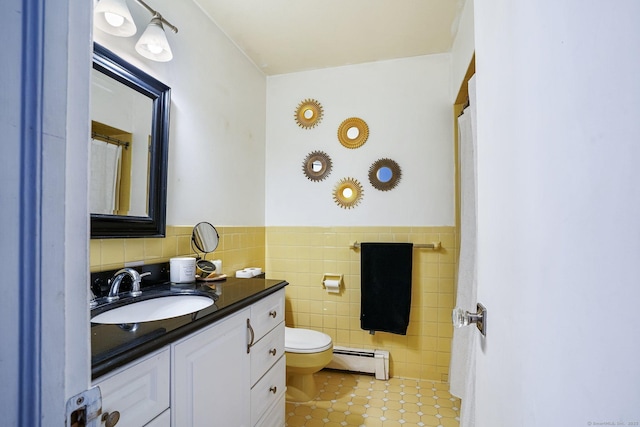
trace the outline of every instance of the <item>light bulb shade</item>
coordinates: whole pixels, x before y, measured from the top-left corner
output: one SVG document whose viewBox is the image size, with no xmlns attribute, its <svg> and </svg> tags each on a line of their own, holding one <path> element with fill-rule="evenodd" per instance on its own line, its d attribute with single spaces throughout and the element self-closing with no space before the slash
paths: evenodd
<svg viewBox="0 0 640 427">
<path fill-rule="evenodd" d="M 136 44 L 135 48 L 138 53 L 143 56 L 154 61 L 165 62 L 170 61 L 173 56 L 161 21 L 158 17 L 154 17 L 149 24 Z"/>
<path fill-rule="evenodd" d="M 96 27 L 103 31 L 116 36 L 125 37 L 133 36 L 138 31 L 125 0 L 100 0 L 94 10 L 94 23 Z"/>
</svg>

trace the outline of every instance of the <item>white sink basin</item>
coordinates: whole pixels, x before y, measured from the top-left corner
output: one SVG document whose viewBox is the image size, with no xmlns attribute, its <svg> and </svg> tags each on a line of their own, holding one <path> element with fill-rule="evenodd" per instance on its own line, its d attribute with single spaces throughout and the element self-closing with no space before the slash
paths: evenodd
<svg viewBox="0 0 640 427">
<path fill-rule="evenodd" d="M 92 323 L 108 324 L 121 324 L 146 322 L 170 318 L 192 313 L 203 309 L 212 305 L 214 301 L 210 298 L 205 296 L 191 295 L 174 295 L 155 298 L 133 303 L 112 309 L 95 316 L 91 320 Z"/>
</svg>

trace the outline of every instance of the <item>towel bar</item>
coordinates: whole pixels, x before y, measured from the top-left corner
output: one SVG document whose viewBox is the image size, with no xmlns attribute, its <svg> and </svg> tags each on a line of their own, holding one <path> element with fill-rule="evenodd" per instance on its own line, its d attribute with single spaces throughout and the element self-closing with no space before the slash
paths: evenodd
<svg viewBox="0 0 640 427">
<path fill-rule="evenodd" d="M 437 250 L 441 249 L 441 242 L 432 242 L 434 243 L 422 244 L 414 244 L 413 246 L 414 248 L 423 249 L 430 249 Z M 350 245 L 350 249 L 359 249 L 360 247 L 360 243 L 356 241 L 354 243 Z"/>
</svg>

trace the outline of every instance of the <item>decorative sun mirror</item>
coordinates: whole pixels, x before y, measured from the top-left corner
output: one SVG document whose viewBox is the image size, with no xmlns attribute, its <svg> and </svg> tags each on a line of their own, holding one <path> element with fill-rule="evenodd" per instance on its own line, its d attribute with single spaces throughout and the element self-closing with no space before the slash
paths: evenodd
<svg viewBox="0 0 640 427">
<path fill-rule="evenodd" d="M 367 141 L 369 134 L 368 126 L 365 121 L 359 118 L 353 117 L 343 121 L 339 127 L 338 132 L 338 139 L 343 146 L 350 149 L 354 149 L 360 147 Z"/>
<path fill-rule="evenodd" d="M 333 197 L 335 202 L 342 208 L 349 209 L 358 205 L 363 195 L 363 189 L 360 183 L 356 179 L 348 177 L 350 178 L 344 178 L 339 181 L 334 188 Z"/>
<path fill-rule="evenodd" d="M 295 115 L 295 118 L 298 125 L 303 128 L 308 129 L 312 128 L 318 124 L 321 120 L 323 115 L 323 110 L 321 104 L 317 100 L 311 99 L 306 99 L 298 105 Z"/>
<path fill-rule="evenodd" d="M 375 188 L 381 191 L 387 191 L 395 187 L 401 179 L 401 170 L 398 164 L 393 160 L 386 158 L 382 158 L 373 163 L 370 168 L 368 175 L 371 185 Z"/>
<path fill-rule="evenodd" d="M 307 178 L 312 181 L 322 181 L 330 174 L 332 167 L 332 162 L 330 157 L 325 153 L 321 151 L 314 151 L 307 156 L 303 162 L 303 171 Z"/>
</svg>

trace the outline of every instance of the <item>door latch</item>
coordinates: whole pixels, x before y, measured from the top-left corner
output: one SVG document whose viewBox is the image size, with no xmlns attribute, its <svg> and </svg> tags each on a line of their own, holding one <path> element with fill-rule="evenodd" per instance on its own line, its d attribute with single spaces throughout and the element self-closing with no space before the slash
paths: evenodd
<svg viewBox="0 0 640 427">
<path fill-rule="evenodd" d="M 94 387 L 79 394 L 69 399 L 66 404 L 65 423 L 65 427 L 98 427 L 101 421 L 100 416 L 102 409 L 101 392 L 99 387 Z"/>
</svg>

